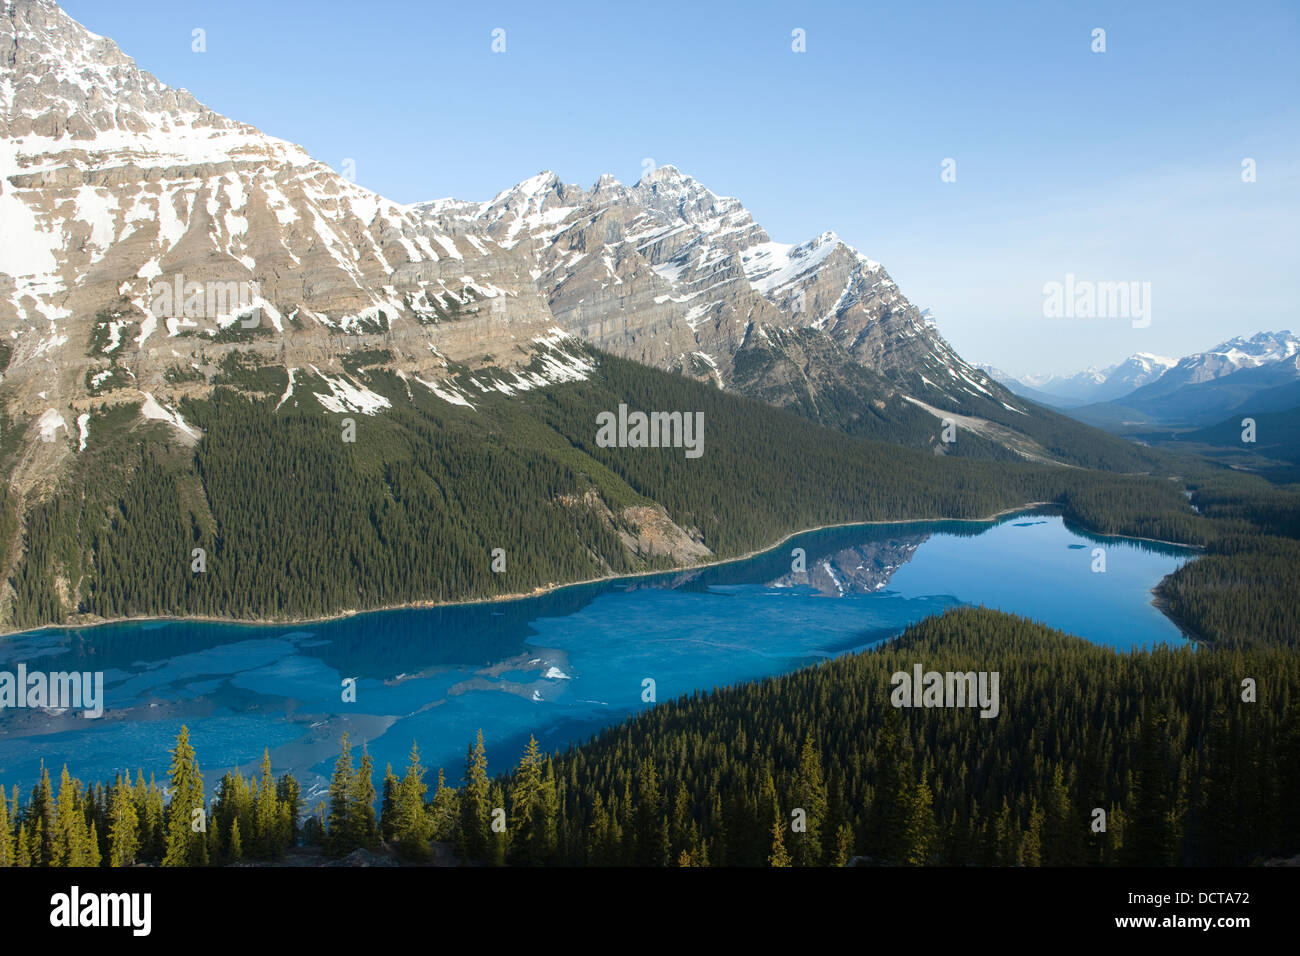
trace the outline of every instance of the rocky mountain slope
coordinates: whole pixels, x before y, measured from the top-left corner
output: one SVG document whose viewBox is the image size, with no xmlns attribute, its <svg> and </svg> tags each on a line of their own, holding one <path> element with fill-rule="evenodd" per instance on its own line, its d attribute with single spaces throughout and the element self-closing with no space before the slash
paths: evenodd
<svg viewBox="0 0 1300 956">
<path fill-rule="evenodd" d="M 530 258 L 530 274 L 545 295 L 558 325 L 603 349 L 649 364 L 736 389 L 779 405 L 807 404 L 817 420 L 826 420 L 821 396 L 870 371 L 870 400 L 898 399 L 914 381 L 929 399 L 959 408 L 971 398 L 1010 397 L 957 355 L 884 270 L 829 231 L 799 245 L 774 242 L 737 199 L 719 196 L 669 164 L 652 170 L 631 187 L 604 175 L 588 190 L 566 183 L 547 170 L 481 204 L 442 200 L 417 206 L 440 231 L 480 236 Z"/>
</svg>

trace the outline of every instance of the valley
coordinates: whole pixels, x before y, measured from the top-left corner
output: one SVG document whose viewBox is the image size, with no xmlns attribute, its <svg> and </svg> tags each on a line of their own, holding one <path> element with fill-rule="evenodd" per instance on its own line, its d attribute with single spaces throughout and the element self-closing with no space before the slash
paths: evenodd
<svg viewBox="0 0 1300 956">
<path fill-rule="evenodd" d="M 746 32 L 641 91 L 608 82 L 596 53 L 646 41 L 651 25 L 601 37 L 600 51 L 558 54 L 590 17 L 533 19 L 540 36 L 564 20 L 565 41 L 539 53 L 529 34 L 491 27 L 491 67 L 445 68 L 394 95 L 407 62 L 357 42 L 344 56 L 350 107 L 314 102 L 333 79 L 308 70 L 331 36 L 291 30 L 253 72 L 258 97 L 239 99 L 251 69 L 214 29 L 212 57 L 167 60 L 170 41 L 144 49 L 268 128 L 227 116 L 149 71 L 51 0 L 0 0 L 0 683 L 96 687 L 93 715 L 42 694 L 0 697 L 0 868 L 220 868 L 223 881 L 261 865 L 948 867 L 969 895 L 968 867 L 1245 867 L 1300 860 L 1300 720 L 1300 338 L 1285 330 L 1240 334 L 1253 279 L 1217 267 L 1189 312 L 1223 309 L 1218 345 L 1176 358 L 1139 350 L 1111 366 L 1047 374 L 1081 357 L 1076 318 L 1115 316 L 1152 335 L 1153 254 L 1121 235 L 1061 234 L 1018 198 L 1067 209 L 1031 177 L 980 183 L 1028 148 L 953 93 L 928 123 L 989 150 L 921 174 L 897 165 L 917 153 L 912 112 L 888 113 L 916 82 L 853 94 L 869 65 L 820 86 L 800 27 L 790 52 L 810 79 L 778 66 L 736 102 L 731 51 L 754 40 Z M 594 169 L 623 168 L 656 126 L 639 112 L 634 138 L 600 137 L 649 101 L 695 144 L 682 167 L 645 158 L 634 183 Z M 1027 282 L 1017 237 L 997 254 L 991 222 L 1048 231 L 1037 265 L 1067 282 Z M 968 315 L 1022 322 L 1021 290 L 1044 288 L 1038 355 L 992 320 L 972 339 Z M 353 145 L 373 151 L 377 178 L 419 173 L 417 201 L 397 201 L 358 183 Z M 958 301 L 943 328 L 990 352 L 982 366 L 959 354 L 922 301 Z M 591 94 L 581 109 L 542 110 L 542 76 Z M 307 132 L 346 156 L 336 169 L 271 129 Z M 455 10 L 438 11 L 439 57 L 462 57 Z M 1099 248 L 1124 281 L 1074 281 Z M 754 206 L 699 181 L 732 167 Z M 383 114 L 394 129 L 336 138 L 361 112 Z M 883 245 L 895 273 L 827 227 L 836 215 L 861 249 Z M 488 178 L 479 200 L 425 197 Z M 588 170 L 578 185 L 550 169 L 517 180 L 546 161 Z M 774 128 L 797 147 L 730 143 Z M 845 111 L 863 111 L 871 140 L 853 143 Z M 822 108 L 834 112 L 832 149 L 813 138 Z M 1204 278 L 1170 239 L 1183 286 Z M 715 60 L 726 68 L 724 87 L 694 86 Z M 1242 235 L 1199 223 L 1169 235 Z M 141 16 L 128 39 L 145 38 L 163 21 Z M 768 109 L 794 90 L 798 111 Z M 827 206 L 821 179 L 845 184 Z"/>
</svg>

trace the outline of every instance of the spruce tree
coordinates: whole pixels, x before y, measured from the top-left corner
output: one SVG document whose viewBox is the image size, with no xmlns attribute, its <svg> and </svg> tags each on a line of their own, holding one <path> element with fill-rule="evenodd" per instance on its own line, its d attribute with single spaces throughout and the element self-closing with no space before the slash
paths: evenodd
<svg viewBox="0 0 1300 956">
<path fill-rule="evenodd" d="M 794 804 L 805 811 L 805 831 L 793 833 L 794 846 L 791 860 L 795 866 L 818 866 L 823 860 L 822 836 L 828 815 L 828 799 L 822 771 L 820 757 L 814 745 L 811 731 L 806 736 L 800 752 L 794 784 Z"/>
<path fill-rule="evenodd" d="M 905 788 L 903 802 L 903 819 L 902 850 L 899 862 L 909 866 L 923 866 L 931 863 L 936 849 L 938 835 L 933 813 L 933 797 L 926 776 L 923 772 L 919 784 L 913 784 Z"/>
<path fill-rule="evenodd" d="M 92 820 L 89 825 L 86 837 L 86 847 L 83 866 L 95 868 L 101 866 L 102 858 L 99 842 L 96 823 Z"/>
<path fill-rule="evenodd" d="M 56 806 L 56 813 L 52 846 L 52 857 L 50 865 L 56 867 L 80 867 L 86 865 L 85 826 L 84 816 L 79 812 L 77 786 L 65 764 L 62 769 Z"/>
<path fill-rule="evenodd" d="M 207 861 L 210 866 L 221 866 L 224 861 L 224 854 L 221 842 L 221 822 L 214 811 L 209 817 L 207 824 L 208 828 L 207 841 Z"/>
<path fill-rule="evenodd" d="M 381 838 L 386 842 L 394 840 L 396 831 L 396 800 L 400 780 L 393 772 L 391 763 L 386 765 L 383 783 L 383 793 L 381 802 L 380 825 Z"/>
<path fill-rule="evenodd" d="M 349 807 L 351 795 L 354 789 L 354 775 L 349 738 L 346 732 L 341 736 L 341 751 L 336 763 L 329 790 L 329 808 L 327 846 L 331 854 L 338 856 L 346 854 L 356 847 L 353 834 L 348 828 L 352 818 Z"/>
<path fill-rule="evenodd" d="M 446 842 L 455 836 L 459 812 L 459 795 L 457 789 L 447 786 L 443 769 L 439 767 L 434 795 L 429 808 L 431 827 L 431 834 L 434 840 Z"/>
<path fill-rule="evenodd" d="M 505 811 L 506 798 L 502 785 L 494 781 L 490 786 L 487 804 L 489 811 L 489 819 L 487 857 L 489 862 L 495 866 L 505 865 L 512 837 L 510 827 L 513 823 L 508 816 L 501 818 L 497 811 Z M 498 819 L 502 820 L 501 824 L 496 823 Z"/>
<path fill-rule="evenodd" d="M 9 867 L 14 865 L 14 851 L 13 836 L 10 826 L 8 803 L 3 794 L 3 788 L 0 788 L 0 867 Z"/>
<path fill-rule="evenodd" d="M 239 821 L 236 817 L 231 825 L 230 843 L 228 853 L 229 860 L 233 863 L 240 862 L 243 858 L 243 849 Z"/>
<path fill-rule="evenodd" d="M 31 843 L 25 823 L 20 823 L 15 842 L 15 860 L 14 865 L 21 868 L 34 866 L 31 849 Z"/>
<path fill-rule="evenodd" d="M 300 819 L 302 799 L 300 785 L 294 776 L 290 773 L 284 773 L 277 783 L 277 793 L 287 824 L 286 836 L 283 842 L 287 846 L 297 846 L 300 834 Z"/>
<path fill-rule="evenodd" d="M 56 830 L 56 814 L 55 801 L 47 767 L 42 759 L 40 769 L 40 777 L 29 799 L 25 817 L 31 824 L 29 828 L 29 837 L 35 841 L 31 849 L 32 865 L 42 867 L 52 865 L 55 856 L 54 845 Z"/>
<path fill-rule="evenodd" d="M 270 859 L 278 856 L 281 848 L 279 838 L 279 812 L 277 792 L 272 774 L 268 747 L 265 751 L 261 765 L 261 777 L 254 810 L 254 844 L 257 856 L 262 859 Z"/>
<path fill-rule="evenodd" d="M 509 813 L 515 831 L 511 843 L 511 861 L 524 865 L 538 865 L 541 861 L 537 856 L 540 840 L 537 831 L 541 823 L 538 818 L 542 780 L 542 760 L 539 745 L 531 735 L 512 782 Z"/>
<path fill-rule="evenodd" d="M 463 861 L 485 857 L 491 837 L 489 826 L 489 785 L 486 759 L 482 730 L 478 730 L 476 743 L 471 745 L 467 753 L 464 786 L 460 792 L 460 817 L 457 835 L 458 853 Z"/>
<path fill-rule="evenodd" d="M 363 752 L 358 773 L 354 776 L 352 790 L 348 798 L 349 829 L 356 846 L 372 848 L 378 845 L 379 837 L 379 829 L 376 821 L 375 808 L 376 795 L 373 783 L 373 761 L 363 743 Z"/>
<path fill-rule="evenodd" d="M 852 827 L 847 823 L 842 823 L 836 834 L 836 846 L 832 862 L 834 866 L 841 867 L 845 866 L 853 856 L 854 837 Z"/>
<path fill-rule="evenodd" d="M 1126 864 L 1138 866 L 1162 866 L 1172 863 L 1173 839 L 1170 814 L 1174 804 L 1174 783 L 1170 777 L 1166 758 L 1168 718 L 1163 714 L 1144 716 L 1139 733 L 1138 756 L 1134 786 L 1131 834 L 1126 834 L 1123 858 Z"/>
<path fill-rule="evenodd" d="M 774 818 L 771 833 L 771 847 L 768 859 L 769 867 L 788 867 L 792 865 L 790 856 L 785 845 L 785 827 L 779 815 Z"/>
<path fill-rule="evenodd" d="M 642 866 L 666 866 L 668 849 L 665 838 L 663 800 L 658 773 L 653 760 L 643 760 L 638 767 L 634 817 L 635 864 Z"/>
<path fill-rule="evenodd" d="M 109 865 L 113 867 L 125 867 L 133 864 L 139 846 L 138 831 L 138 818 L 133 798 L 128 785 L 119 773 L 115 784 L 110 793 L 109 804 Z"/>
<path fill-rule="evenodd" d="M 206 857 L 206 834 L 192 829 L 193 810 L 205 807 L 205 802 L 202 778 L 194 750 L 190 743 L 187 727 L 183 725 L 177 738 L 176 746 L 173 751 L 169 775 L 170 800 L 165 817 L 166 844 L 161 866 L 198 866 Z"/>
<path fill-rule="evenodd" d="M 405 855 L 413 859 L 423 860 L 429 856 L 429 821 L 425 806 L 425 795 L 427 788 L 423 780 L 424 770 L 420 764 L 418 746 L 413 742 L 407 769 L 398 789 L 395 829 L 399 849 Z"/>
</svg>

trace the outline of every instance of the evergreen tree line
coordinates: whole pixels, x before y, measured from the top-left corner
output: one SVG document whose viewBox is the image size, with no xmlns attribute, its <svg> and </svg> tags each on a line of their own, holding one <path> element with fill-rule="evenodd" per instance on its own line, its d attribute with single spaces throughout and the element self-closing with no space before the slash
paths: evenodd
<svg viewBox="0 0 1300 956">
<path fill-rule="evenodd" d="M 56 790 L 52 787 L 48 769 L 42 764 L 40 777 L 24 804 L 15 785 L 10 799 L 0 799 L 0 866 L 33 867 L 118 867 L 148 864 L 167 866 L 201 866 L 275 859 L 300 841 L 299 823 L 301 798 L 298 782 L 289 774 L 273 779 L 268 752 L 263 756 L 260 781 L 233 773 L 225 773 L 210 806 L 205 796 L 202 774 L 186 728 L 182 727 L 172 751 L 167 788 L 159 787 L 151 774 L 147 784 L 140 769 L 134 783 L 120 772 L 112 782 L 85 786 L 64 767 Z"/>
</svg>

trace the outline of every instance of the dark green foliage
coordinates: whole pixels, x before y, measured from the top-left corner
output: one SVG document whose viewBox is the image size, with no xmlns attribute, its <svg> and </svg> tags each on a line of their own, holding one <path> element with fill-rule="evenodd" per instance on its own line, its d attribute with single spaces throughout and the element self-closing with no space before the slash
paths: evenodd
<svg viewBox="0 0 1300 956">
<path fill-rule="evenodd" d="M 267 364 L 259 353 L 251 351 L 232 350 L 224 355 L 218 364 L 218 371 L 213 380 L 214 384 L 228 385 L 248 392 L 278 396 L 283 395 L 288 383 L 288 371 L 282 367 Z"/>
</svg>

